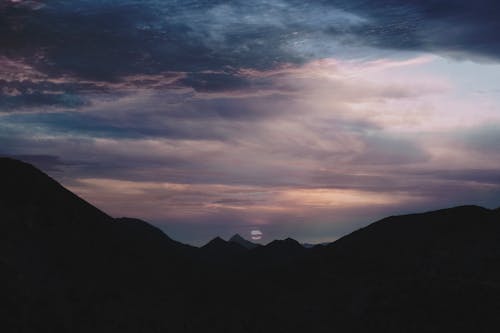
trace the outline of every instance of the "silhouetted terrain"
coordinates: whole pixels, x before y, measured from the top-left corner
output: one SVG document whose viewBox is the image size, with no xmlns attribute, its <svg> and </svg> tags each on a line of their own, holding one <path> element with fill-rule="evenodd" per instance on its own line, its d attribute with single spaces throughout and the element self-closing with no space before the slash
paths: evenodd
<svg viewBox="0 0 500 333">
<path fill-rule="evenodd" d="M 333 332 L 449 332 L 458 331 L 493 332 L 500 322 L 500 209 L 490 210 L 475 206 L 464 206 L 420 214 L 389 217 L 352 233 L 328 245 L 305 248 L 293 239 L 275 241 L 260 247 L 236 235 L 228 241 L 216 238 L 199 249 L 174 241 L 158 229 L 141 220 L 126 218 L 114 219 L 87 203 L 29 164 L 0 157 L 0 316 L 2 332 Z"/>
</svg>

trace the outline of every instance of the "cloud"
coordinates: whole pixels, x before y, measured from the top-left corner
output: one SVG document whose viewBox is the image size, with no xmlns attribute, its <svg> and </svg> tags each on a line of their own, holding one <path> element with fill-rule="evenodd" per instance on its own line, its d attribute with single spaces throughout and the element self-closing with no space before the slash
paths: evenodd
<svg viewBox="0 0 500 333">
<path fill-rule="evenodd" d="M 152 1 L 56 1 L 6 2 L 0 9 L 0 15 L 3 19 L 1 28 L 5 36 L 0 54 L 4 60 L 17 61 L 21 60 L 35 71 L 52 78 L 68 76 L 99 82 L 117 82 L 131 76 L 174 72 L 188 74 L 179 83 L 201 91 L 227 90 L 246 86 L 245 78 L 236 73 L 241 68 L 268 70 L 287 64 L 300 64 L 324 57 L 345 58 L 375 56 L 378 49 L 437 52 L 457 58 L 498 60 L 499 46 L 496 34 L 499 28 L 495 13 L 499 6 L 493 1 L 482 1 L 480 5 L 466 1 L 451 1 L 445 5 L 435 1 L 384 1 L 375 3 L 363 1 L 322 1 L 305 3 L 291 0 L 260 0 L 249 4 L 243 1 L 191 1 L 187 3 Z"/>
<path fill-rule="evenodd" d="M 494 13 L 499 10 L 499 5 L 496 1 L 487 0 L 476 2 L 457 0 L 444 2 L 431 0 L 427 1 L 411 1 L 390 0 L 386 1 L 366 2 L 327 1 L 330 3 L 367 18 L 367 23 L 350 30 L 351 42 L 383 49 L 425 51 L 435 52 L 458 59 L 470 59 L 480 61 L 498 61 L 498 53 L 500 45 L 495 38 L 495 31 L 499 29 L 499 24 Z M 345 32 L 333 29 L 329 31 L 335 36 L 343 36 Z"/>
<path fill-rule="evenodd" d="M 424 1 L 330 1 L 260 0 L 250 3 L 242 1 L 49 1 L 4 1 L 0 6 L 0 29 L 5 37 L 0 52 L 0 146 L 4 154 L 21 157 L 42 167 L 72 189 L 112 214 L 140 216 L 175 229 L 185 238 L 190 232 L 206 239 L 217 233 L 231 233 L 258 228 L 268 237 L 307 235 L 315 238 L 336 237 L 367 221 L 390 214 L 461 203 L 477 203 L 498 207 L 499 184 L 496 169 L 500 160 L 497 147 L 498 97 L 492 90 L 498 66 L 488 66 L 489 83 L 472 75 L 467 76 L 435 54 L 462 59 L 498 61 L 496 5 L 489 0 L 481 3 Z M 469 74 L 475 74 L 478 64 L 470 64 Z M 471 94 L 473 89 L 482 89 L 487 93 Z"/>
<path fill-rule="evenodd" d="M 443 100 L 453 91 L 453 86 L 443 78 L 434 79 L 427 66 L 432 65 L 434 58 L 418 57 L 402 61 L 386 60 L 359 62 L 326 59 L 297 66 L 288 66 L 267 71 L 248 69 L 237 74 L 247 77 L 254 87 L 259 85 L 271 87 L 263 91 L 244 87 L 238 91 L 196 92 L 182 89 L 154 90 L 128 90 L 124 93 L 95 94 L 88 104 L 70 112 L 66 109 L 24 112 L 11 112 L 2 116 L 0 141 L 10 154 L 24 155 L 41 153 L 65 157 L 72 161 L 84 160 L 93 162 L 71 172 L 72 176 L 99 177 L 139 181 L 159 181 L 193 184 L 226 184 L 256 186 L 289 186 L 346 189 L 350 186 L 359 190 L 410 191 L 414 183 L 404 184 L 406 169 L 412 167 L 426 168 L 430 165 L 443 170 L 446 158 L 470 149 L 463 144 L 457 149 L 455 133 L 462 133 L 458 122 L 442 125 L 435 120 L 456 116 L 457 110 L 447 105 L 442 109 Z M 478 165 L 460 160 L 460 166 L 478 170 Z M 480 119 L 491 119 L 492 112 L 483 114 Z"/>
<path fill-rule="evenodd" d="M 95 100 L 96 95 L 118 97 L 139 90 L 169 91 L 180 90 L 209 94 L 219 93 L 246 96 L 258 94 L 302 92 L 301 78 L 297 76 L 289 81 L 276 79 L 285 68 L 299 68 L 324 58 L 373 60 L 371 69 L 370 62 L 364 61 L 367 71 L 385 66 L 408 65 L 394 60 L 377 63 L 379 58 L 394 55 L 394 51 L 431 52 L 459 59 L 471 59 L 477 61 L 498 61 L 499 47 L 496 35 L 498 21 L 493 14 L 498 5 L 492 1 L 484 1 L 481 6 L 467 1 L 452 1 L 444 5 L 434 1 L 386 1 L 374 3 L 363 1 L 322 1 L 307 3 L 291 0 L 260 0 L 249 4 L 243 1 L 190 1 L 186 3 L 153 1 L 52 1 L 4 1 L 0 9 L 0 28 L 5 36 L 0 53 L 0 112 L 28 111 L 37 108 L 50 111 L 57 109 L 76 110 L 87 106 Z M 418 92 L 385 87 L 388 93 L 403 95 Z M 349 93 L 344 82 L 329 90 L 342 94 Z M 239 114 L 256 114 L 243 109 Z M 274 77 L 258 76 L 260 72 Z"/>
<path fill-rule="evenodd" d="M 24 110 L 36 107 L 39 111 L 46 107 L 62 107 L 66 109 L 74 109 L 86 105 L 87 103 L 85 99 L 78 95 L 68 93 L 60 91 L 46 91 L 28 90 L 22 89 L 22 91 L 16 90 L 4 90 L 5 93 L 1 96 L 0 103 L 0 110 L 4 112 L 15 110 L 17 111 Z"/>
<path fill-rule="evenodd" d="M 500 122 L 488 122 L 488 123 L 475 127 L 471 128 L 467 128 L 462 131 L 461 135 L 454 138 L 457 144 L 465 147 L 473 151 L 489 154 L 494 154 L 496 155 L 500 153 L 498 149 L 498 144 L 500 141 Z"/>
</svg>

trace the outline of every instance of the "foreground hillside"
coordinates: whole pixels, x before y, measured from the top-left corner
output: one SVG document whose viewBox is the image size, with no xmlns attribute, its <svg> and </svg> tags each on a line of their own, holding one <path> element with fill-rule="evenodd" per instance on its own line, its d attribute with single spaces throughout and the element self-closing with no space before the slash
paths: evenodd
<svg viewBox="0 0 500 333">
<path fill-rule="evenodd" d="M 491 332 L 500 322 L 500 211 L 473 206 L 466 206 L 419 214 L 390 217 L 374 223 L 329 245 L 307 249 L 292 239 L 272 242 L 266 246 L 255 246 L 236 235 L 229 242 L 216 238 L 200 249 L 175 242 L 158 229 L 141 220 L 126 218 L 114 219 L 84 201 L 32 166 L 12 159 L 0 158 L 0 314 L 2 331 L 7 332 L 340 332 L 441 332 L 462 331 Z"/>
</svg>

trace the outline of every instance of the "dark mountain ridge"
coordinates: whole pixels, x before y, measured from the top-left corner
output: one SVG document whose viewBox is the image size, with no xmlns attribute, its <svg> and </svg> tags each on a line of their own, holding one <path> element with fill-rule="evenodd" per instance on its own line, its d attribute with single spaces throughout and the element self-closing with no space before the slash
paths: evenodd
<svg viewBox="0 0 500 333">
<path fill-rule="evenodd" d="M 500 211 L 474 206 L 465 206 L 418 214 L 388 217 L 350 234 L 328 245 L 306 249 L 293 239 L 279 240 L 251 249 L 234 242 L 217 238 L 199 249 L 174 241 L 160 230 L 141 220 L 126 218 L 114 219 L 87 203 L 29 164 L 6 158 L 0 158 L 0 279 L 2 331 L 9 332 L 190 332 L 215 331 L 242 332 L 358 332 L 362 331 L 391 332 L 491 331 L 500 324 Z"/>
<path fill-rule="evenodd" d="M 239 244 L 234 242 L 230 242 L 226 241 L 219 237 L 216 237 L 203 246 L 198 250 L 198 258 L 211 264 L 217 263 L 220 264 L 228 264 L 233 261 L 238 260 L 248 249 Z"/>
<path fill-rule="evenodd" d="M 7 310 L 11 331 L 28 332 L 59 331 L 85 332 L 94 330 L 101 331 L 135 331 L 147 317 L 154 323 L 157 319 L 149 315 L 154 312 L 155 299 L 146 297 L 154 291 L 174 295 L 176 290 L 162 282 L 167 280 L 174 284 L 181 279 L 186 280 L 191 276 L 189 260 L 182 256 L 176 255 L 178 243 L 157 232 L 149 224 L 128 220 L 115 220 L 78 197 L 32 166 L 16 160 L 0 158 L 1 187 L 0 192 L 0 275 L 11 277 L 2 285 L 4 295 L 11 301 L 2 305 L 1 309 Z M 115 314 L 137 311 L 145 315 L 141 318 L 132 317 L 122 326 Z M 101 307 L 102 314 L 98 314 L 92 304 Z"/>
<path fill-rule="evenodd" d="M 344 253 L 350 257 L 355 256 L 360 256 L 366 259 L 379 258 L 379 262 L 385 257 L 393 263 L 397 260 L 402 265 L 409 262 L 405 259 L 409 256 L 418 256 L 423 259 L 434 260 L 454 257 L 462 263 L 466 260 L 471 260 L 472 256 L 493 253 L 498 246 L 500 239 L 500 221 L 498 211 L 476 206 L 460 206 L 431 212 L 399 216 L 392 216 L 371 224 L 346 236 L 327 246 L 327 251 L 334 253 Z"/>
</svg>

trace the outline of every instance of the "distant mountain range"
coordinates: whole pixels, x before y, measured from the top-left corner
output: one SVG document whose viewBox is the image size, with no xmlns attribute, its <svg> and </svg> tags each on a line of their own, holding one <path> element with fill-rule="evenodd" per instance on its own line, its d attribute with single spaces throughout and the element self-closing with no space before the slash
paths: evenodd
<svg viewBox="0 0 500 333">
<path fill-rule="evenodd" d="M 500 323 L 500 212 L 475 206 L 463 206 L 419 214 L 389 217 L 371 224 L 332 243 L 314 247 L 304 246 L 292 239 L 276 240 L 262 247 L 236 235 L 228 241 L 216 238 L 199 248 L 177 242 L 147 222 L 130 218 L 112 218 L 67 190 L 47 175 L 28 164 L 8 158 L 0 158 L 0 325 L 3 332 L 320 332 L 493 332 Z"/>
</svg>

